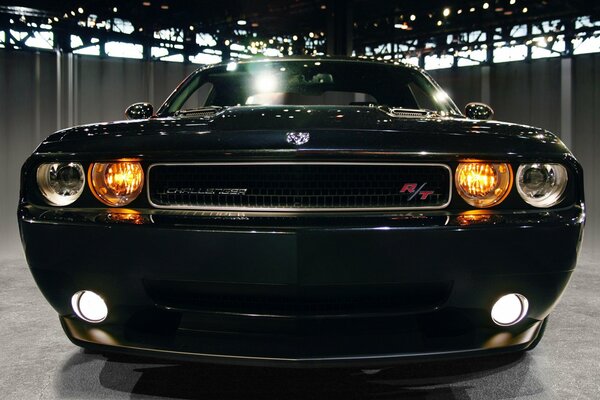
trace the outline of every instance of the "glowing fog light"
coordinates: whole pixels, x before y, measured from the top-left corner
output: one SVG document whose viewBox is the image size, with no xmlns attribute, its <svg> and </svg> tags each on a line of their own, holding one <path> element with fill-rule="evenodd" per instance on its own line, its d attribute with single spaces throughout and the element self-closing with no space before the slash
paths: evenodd
<svg viewBox="0 0 600 400">
<path fill-rule="evenodd" d="M 106 304 L 102 298 L 97 294 L 91 291 L 84 290 L 78 292 L 73 295 L 71 301 L 73 310 L 78 317 L 88 322 L 95 323 L 99 323 L 106 319 L 108 311 Z"/>
<path fill-rule="evenodd" d="M 523 319 L 527 313 L 528 309 L 528 302 L 526 298 L 519 294 L 512 293 L 512 294 L 505 295 L 498 299 L 494 305 L 491 312 L 491 318 L 497 325 L 506 326 L 514 325 Z"/>
</svg>

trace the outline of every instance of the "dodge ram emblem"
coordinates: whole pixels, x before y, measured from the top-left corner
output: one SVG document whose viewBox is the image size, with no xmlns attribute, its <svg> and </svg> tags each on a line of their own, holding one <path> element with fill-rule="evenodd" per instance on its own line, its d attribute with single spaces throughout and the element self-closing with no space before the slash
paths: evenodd
<svg viewBox="0 0 600 400">
<path fill-rule="evenodd" d="M 298 146 L 304 144 L 308 142 L 310 138 L 310 133 L 306 132 L 288 132 L 286 135 L 286 139 L 288 143 L 293 144 Z"/>
</svg>

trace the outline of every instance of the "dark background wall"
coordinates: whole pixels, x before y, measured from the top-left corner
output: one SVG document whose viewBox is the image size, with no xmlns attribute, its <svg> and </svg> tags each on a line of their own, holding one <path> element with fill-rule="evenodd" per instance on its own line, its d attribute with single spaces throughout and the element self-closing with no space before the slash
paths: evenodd
<svg viewBox="0 0 600 400">
<path fill-rule="evenodd" d="M 90 57 L 0 50 L 0 172 L 0 255 L 15 256 L 21 254 L 16 222 L 19 169 L 24 160 L 46 136 L 58 129 L 84 123 L 122 119 L 124 109 L 133 102 L 150 101 L 157 107 L 183 78 L 193 70 L 195 66 L 172 63 L 119 59 L 101 59 Z M 461 108 L 469 101 L 487 101 L 495 110 L 497 119 L 544 127 L 556 133 L 563 133 L 563 139 L 572 149 L 585 168 L 589 219 L 586 235 L 589 240 L 595 241 L 600 222 L 596 217 L 600 196 L 596 182 L 600 172 L 600 141 L 596 134 L 600 121 L 597 110 L 600 105 L 600 55 L 582 55 L 569 60 L 550 59 L 494 65 L 490 67 L 476 67 L 431 71 L 431 75 L 443 86 Z"/>
</svg>

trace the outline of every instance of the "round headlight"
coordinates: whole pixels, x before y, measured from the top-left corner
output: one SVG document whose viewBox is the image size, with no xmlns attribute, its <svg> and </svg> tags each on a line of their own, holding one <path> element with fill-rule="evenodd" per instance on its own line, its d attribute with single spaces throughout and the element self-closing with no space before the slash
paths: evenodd
<svg viewBox="0 0 600 400">
<path fill-rule="evenodd" d="M 559 203 L 562 199 L 568 180 L 568 175 L 565 167 L 559 164 L 524 164 L 520 166 L 517 171 L 517 189 L 524 201 L 533 206 L 543 208 L 550 207 Z"/>
<path fill-rule="evenodd" d="M 498 204 L 503 201 L 508 194 L 512 183 L 512 171 L 509 164 L 501 163 L 465 162 L 458 165 L 455 176 L 456 186 L 458 192 L 463 199 L 470 205 L 480 208 L 487 208 Z"/>
<path fill-rule="evenodd" d="M 130 203 L 138 197 L 142 190 L 144 177 L 143 169 L 138 162 L 122 161 L 124 162 L 102 163 L 96 163 L 91 166 L 90 171 L 90 184 L 93 192 L 97 198 L 105 204 L 110 206 L 119 207 L 124 206 Z"/>
<path fill-rule="evenodd" d="M 49 163 L 43 164 L 38 167 L 36 176 L 39 189 L 42 194 L 50 205 L 57 206 L 66 206 L 71 204 L 77 200 L 83 192 L 85 185 L 85 173 L 81 164 L 73 162 L 66 162 L 64 163 Z"/>
</svg>

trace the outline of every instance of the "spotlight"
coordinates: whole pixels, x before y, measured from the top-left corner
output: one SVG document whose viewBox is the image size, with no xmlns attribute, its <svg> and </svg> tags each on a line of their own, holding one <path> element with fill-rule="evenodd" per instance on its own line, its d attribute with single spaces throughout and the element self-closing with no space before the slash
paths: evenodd
<svg viewBox="0 0 600 400">
<path fill-rule="evenodd" d="M 278 83 L 277 76 L 270 72 L 263 72 L 255 78 L 254 86 L 256 91 L 260 93 L 266 93 L 275 92 L 278 87 Z"/>
</svg>

